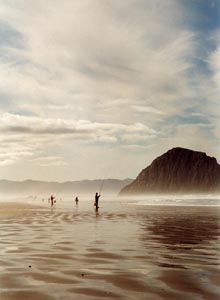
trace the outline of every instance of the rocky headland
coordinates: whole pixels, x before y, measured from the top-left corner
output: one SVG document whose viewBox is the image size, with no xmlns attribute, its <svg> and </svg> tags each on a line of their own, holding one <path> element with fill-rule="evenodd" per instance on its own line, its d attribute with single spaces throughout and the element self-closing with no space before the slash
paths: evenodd
<svg viewBox="0 0 220 300">
<path fill-rule="evenodd" d="M 148 193 L 203 193 L 216 192 L 220 191 L 220 166 L 217 162 L 216 158 L 206 155 L 206 153 L 182 148 L 179 146 L 168 151 L 154 160 L 151 165 L 141 171 L 135 180 L 126 186 L 120 191 L 119 195 L 143 194 Z"/>
</svg>

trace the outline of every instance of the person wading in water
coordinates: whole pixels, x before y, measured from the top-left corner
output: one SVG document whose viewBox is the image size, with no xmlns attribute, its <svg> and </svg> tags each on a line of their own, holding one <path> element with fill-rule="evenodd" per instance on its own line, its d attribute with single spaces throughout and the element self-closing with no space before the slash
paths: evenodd
<svg viewBox="0 0 220 300">
<path fill-rule="evenodd" d="M 51 194 L 50 201 L 51 207 L 53 207 L 53 206 L 56 201 L 54 196 L 52 195 Z"/>
<path fill-rule="evenodd" d="M 99 205 L 98 207 L 99 198 L 101 195 L 96 192 L 95 196 L 95 200 L 94 205 L 96 207 L 96 211 L 98 211 Z"/>
</svg>

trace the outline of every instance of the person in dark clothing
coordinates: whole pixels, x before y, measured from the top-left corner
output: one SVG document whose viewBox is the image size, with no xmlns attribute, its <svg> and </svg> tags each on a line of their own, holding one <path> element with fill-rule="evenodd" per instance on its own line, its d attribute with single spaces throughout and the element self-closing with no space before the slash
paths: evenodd
<svg viewBox="0 0 220 300">
<path fill-rule="evenodd" d="M 55 197 L 52 195 L 51 194 L 50 200 L 51 208 L 53 206 L 56 201 L 55 202 Z"/>
<path fill-rule="evenodd" d="M 75 201 L 75 202 L 77 206 L 79 201 L 78 197 L 79 196 L 76 196 Z"/>
<path fill-rule="evenodd" d="M 96 192 L 95 196 L 95 200 L 94 205 L 96 208 L 97 211 L 99 207 L 98 205 L 99 199 L 101 195 Z"/>
</svg>

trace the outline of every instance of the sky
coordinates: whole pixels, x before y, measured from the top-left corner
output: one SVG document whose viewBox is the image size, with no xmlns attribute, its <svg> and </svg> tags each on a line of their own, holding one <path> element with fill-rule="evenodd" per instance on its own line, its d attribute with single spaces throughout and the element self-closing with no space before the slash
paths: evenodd
<svg viewBox="0 0 220 300">
<path fill-rule="evenodd" d="M 150 164 L 153 159 L 174 147 L 182 147 L 205 152 L 220 161 L 220 0 L 82 0 L 78 1 L 66 0 L 0 0 L 0 179 L 19 180 L 32 179 L 36 180 L 59 181 L 105 178 L 135 178 L 141 170 Z"/>
</svg>

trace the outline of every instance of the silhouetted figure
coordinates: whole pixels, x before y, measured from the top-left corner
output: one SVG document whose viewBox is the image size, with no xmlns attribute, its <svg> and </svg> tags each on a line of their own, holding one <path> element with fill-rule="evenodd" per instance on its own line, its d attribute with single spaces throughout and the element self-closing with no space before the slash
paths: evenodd
<svg viewBox="0 0 220 300">
<path fill-rule="evenodd" d="M 76 196 L 75 201 L 75 202 L 77 206 L 79 201 L 78 197 L 79 196 Z"/>
<path fill-rule="evenodd" d="M 52 195 L 51 194 L 50 200 L 51 208 L 53 206 L 56 201 L 55 202 L 55 197 Z"/>
<path fill-rule="evenodd" d="M 95 196 L 95 200 L 94 205 L 96 208 L 96 212 L 98 210 L 99 206 L 98 207 L 99 198 L 101 195 L 96 192 Z"/>
</svg>

